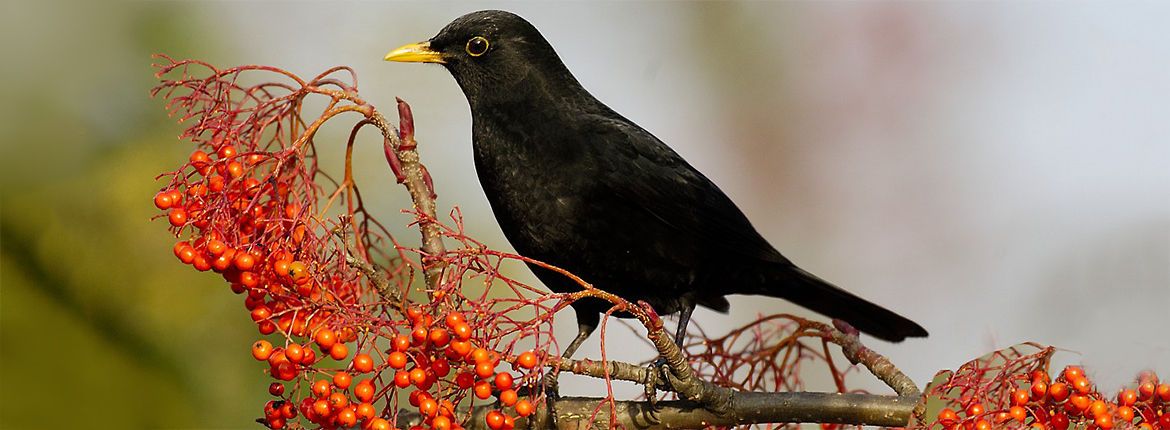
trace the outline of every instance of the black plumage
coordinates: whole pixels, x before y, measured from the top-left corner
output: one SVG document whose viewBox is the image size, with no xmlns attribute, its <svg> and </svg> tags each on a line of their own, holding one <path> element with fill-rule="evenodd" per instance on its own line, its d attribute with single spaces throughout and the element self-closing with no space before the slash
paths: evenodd
<svg viewBox="0 0 1170 430">
<path fill-rule="evenodd" d="M 457 18 L 427 42 L 403 46 L 387 55 L 386 60 L 441 63 L 450 71 L 468 99 L 473 119 L 474 160 L 479 179 L 503 232 L 520 254 L 567 269 L 599 287 L 630 300 L 645 300 L 661 314 L 681 313 L 676 342 L 680 340 L 696 304 L 726 313 L 728 294 L 756 294 L 782 298 L 822 314 L 847 321 L 861 331 L 890 342 L 928 335 L 920 325 L 830 284 L 798 268 L 760 236 L 737 206 L 711 181 L 653 135 L 598 101 L 580 85 L 538 30 L 522 18 L 504 11 L 479 11 Z M 581 333 L 564 352 L 569 356 L 596 327 L 608 304 L 588 300 L 574 303 Z M 578 285 L 560 275 L 532 266 L 539 279 L 555 292 L 577 291 Z"/>
</svg>

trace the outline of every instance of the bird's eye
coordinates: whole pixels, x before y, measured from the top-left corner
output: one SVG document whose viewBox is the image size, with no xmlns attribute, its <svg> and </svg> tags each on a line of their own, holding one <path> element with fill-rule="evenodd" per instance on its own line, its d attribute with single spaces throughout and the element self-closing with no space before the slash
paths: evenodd
<svg viewBox="0 0 1170 430">
<path fill-rule="evenodd" d="M 481 36 L 477 36 L 472 38 L 467 42 L 466 51 L 470 56 L 477 57 L 483 55 L 489 49 L 489 43 L 487 39 Z"/>
</svg>

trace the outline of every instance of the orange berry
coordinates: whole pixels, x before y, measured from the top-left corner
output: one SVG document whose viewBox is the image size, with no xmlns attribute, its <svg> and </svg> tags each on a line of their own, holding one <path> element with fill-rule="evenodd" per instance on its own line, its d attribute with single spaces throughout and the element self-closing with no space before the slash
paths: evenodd
<svg viewBox="0 0 1170 430">
<path fill-rule="evenodd" d="M 1072 380 L 1080 378 L 1084 376 L 1084 371 L 1080 367 L 1074 366 L 1067 366 L 1064 371 L 1064 376 L 1066 380 Z"/>
<path fill-rule="evenodd" d="M 491 410 L 486 416 L 486 423 L 490 430 L 499 430 L 503 429 L 504 425 L 504 414 L 497 410 Z"/>
<path fill-rule="evenodd" d="M 1091 401 L 1087 396 L 1082 395 L 1078 394 L 1074 394 L 1069 397 L 1069 401 L 1066 407 L 1072 412 L 1080 413 L 1085 411 L 1089 408 Z"/>
<path fill-rule="evenodd" d="M 361 373 L 367 373 L 372 371 L 374 366 L 372 358 L 368 354 L 363 353 L 355 355 L 352 364 L 354 369 Z"/>
<path fill-rule="evenodd" d="M 957 414 L 952 410 L 948 408 L 944 408 L 939 412 L 938 417 L 938 421 L 945 426 L 953 425 L 958 419 Z"/>
<path fill-rule="evenodd" d="M 167 191 L 161 191 L 155 195 L 154 199 L 154 203 L 157 208 L 161 210 L 165 210 L 171 207 L 174 203 L 172 198 L 172 194 Z"/>
<path fill-rule="evenodd" d="M 332 329 L 324 328 L 317 331 L 314 337 L 315 341 L 322 350 L 324 352 L 332 347 L 336 343 L 337 339 L 335 332 Z"/>
<path fill-rule="evenodd" d="M 1170 384 L 1160 384 L 1156 387 L 1155 392 L 1159 399 L 1163 402 L 1170 402 Z"/>
<path fill-rule="evenodd" d="M 530 369 L 534 368 L 537 364 L 538 360 L 536 354 L 532 351 L 527 351 L 522 353 L 517 357 L 516 362 L 517 366 L 526 369 Z"/>
<path fill-rule="evenodd" d="M 330 381 L 322 379 L 314 382 L 311 388 L 312 393 L 317 397 L 322 398 L 329 396 L 332 392 Z"/>
<path fill-rule="evenodd" d="M 450 418 L 445 416 L 437 416 L 432 420 L 431 428 L 435 430 L 450 430 L 452 427 L 452 422 Z"/>
<path fill-rule="evenodd" d="M 387 362 L 391 368 L 398 369 L 404 369 L 407 363 L 408 358 L 407 355 L 401 352 L 396 351 L 389 354 L 387 358 Z"/>
<path fill-rule="evenodd" d="M 409 320 L 413 322 L 417 322 L 423 316 L 423 312 L 420 308 L 412 306 L 407 309 L 407 316 Z"/>
<path fill-rule="evenodd" d="M 534 412 L 534 407 L 528 399 L 522 399 L 517 402 L 515 406 L 515 410 L 518 415 L 522 417 L 526 417 L 530 415 Z"/>
<path fill-rule="evenodd" d="M 1072 382 L 1073 387 L 1078 393 L 1083 394 L 1089 394 L 1092 390 L 1092 386 L 1090 382 L 1087 378 L 1083 377 L 1076 378 Z"/>
<path fill-rule="evenodd" d="M 1050 385 L 1048 391 L 1049 397 L 1050 395 L 1055 402 L 1061 402 L 1068 398 L 1069 394 L 1069 390 L 1067 384 L 1059 382 Z"/>
<path fill-rule="evenodd" d="M 252 356 L 257 360 L 264 361 L 269 359 L 273 351 L 273 347 L 270 342 L 263 340 L 257 340 L 252 346 Z"/>
<path fill-rule="evenodd" d="M 472 350 L 472 346 L 470 342 L 466 341 L 457 341 L 450 342 L 448 349 L 451 352 L 456 356 L 451 359 L 461 359 L 467 356 Z"/>
<path fill-rule="evenodd" d="M 328 400 L 331 407 L 335 410 L 343 408 L 349 405 L 349 401 L 345 394 L 338 392 L 334 392 L 328 396 Z"/>
<path fill-rule="evenodd" d="M 171 210 L 168 214 L 168 219 L 171 225 L 175 227 L 182 227 L 187 223 L 188 219 L 186 210 L 182 208 L 176 208 Z"/>
<path fill-rule="evenodd" d="M 512 388 L 513 384 L 513 378 L 511 374 L 507 372 L 501 372 L 496 375 L 494 381 L 496 387 L 501 390 L 507 390 Z"/>
<path fill-rule="evenodd" d="M 488 362 L 478 362 L 475 366 L 475 374 L 481 378 L 487 378 L 492 376 L 495 372 L 495 366 Z"/>
<path fill-rule="evenodd" d="M 415 368 L 409 372 L 410 379 L 411 383 L 415 385 L 420 387 L 426 383 L 427 379 L 427 375 L 424 369 L 419 368 Z"/>
<path fill-rule="evenodd" d="M 374 396 L 375 390 L 372 382 L 368 380 L 362 380 L 354 387 L 354 394 L 356 398 L 362 402 L 371 402 Z"/>
<path fill-rule="evenodd" d="M 294 363 L 301 363 L 304 357 L 304 349 L 298 344 L 294 343 L 287 346 L 285 350 L 285 354 L 288 359 Z"/>
<path fill-rule="evenodd" d="M 359 404 L 355 410 L 357 416 L 362 419 L 369 420 L 373 418 L 376 414 L 376 410 L 374 406 L 370 403 L 363 402 Z"/>
<path fill-rule="evenodd" d="M 1130 406 L 1120 406 L 1117 410 L 1117 416 L 1126 422 L 1132 422 L 1135 417 L 1135 413 L 1134 409 Z"/>
<path fill-rule="evenodd" d="M 352 377 L 349 373 L 345 372 L 339 372 L 333 375 L 333 381 L 334 385 L 341 389 L 347 389 L 352 383 Z"/>
<path fill-rule="evenodd" d="M 451 327 L 452 331 L 454 332 L 455 338 L 465 341 L 470 339 L 472 335 L 472 330 L 471 326 L 465 323 L 460 323 Z"/>
<path fill-rule="evenodd" d="M 336 418 L 337 422 L 341 427 L 350 428 L 355 426 L 357 422 L 357 417 L 355 411 L 351 408 L 346 408 L 338 411 Z"/>
<path fill-rule="evenodd" d="M 501 391 L 499 396 L 500 402 L 505 406 L 512 406 L 517 402 L 518 398 L 516 391 L 511 389 Z"/>
<path fill-rule="evenodd" d="M 438 404 L 434 399 L 427 397 L 419 400 L 419 406 L 418 406 L 420 413 L 421 413 L 429 417 L 435 417 L 438 412 Z"/>
<path fill-rule="evenodd" d="M 391 430 L 392 427 L 388 421 L 382 418 L 374 418 L 368 425 L 370 430 Z"/>
<path fill-rule="evenodd" d="M 1103 414 L 1094 418 L 1094 422 L 1098 427 L 1104 430 L 1108 430 L 1114 427 L 1114 423 L 1112 415 L 1108 414 Z"/>
<path fill-rule="evenodd" d="M 1032 382 L 1030 390 L 1031 399 L 1037 401 L 1042 401 L 1046 395 L 1049 387 L 1047 383 L 1041 380 L 1037 379 Z"/>
<path fill-rule="evenodd" d="M 400 370 L 395 372 L 394 379 L 394 383 L 396 387 L 401 388 L 406 388 L 412 385 L 410 378 L 410 372 L 404 370 Z"/>
<path fill-rule="evenodd" d="M 492 396 L 492 392 L 491 385 L 486 381 L 481 381 L 474 384 L 474 393 L 477 398 L 486 400 Z"/>
<path fill-rule="evenodd" d="M 325 417 L 329 416 L 331 411 L 328 401 L 324 399 L 319 399 L 313 403 L 312 408 L 314 413 L 321 417 Z"/>
<path fill-rule="evenodd" d="M 490 356 L 489 352 L 483 348 L 477 348 L 472 351 L 470 356 L 471 362 L 476 363 L 476 364 L 486 362 L 489 360 Z"/>
<path fill-rule="evenodd" d="M 411 345 L 410 338 L 405 335 L 398 335 L 393 339 L 392 344 L 394 351 L 400 352 L 404 352 L 408 350 Z"/>
<path fill-rule="evenodd" d="M 966 410 L 966 414 L 970 417 L 976 417 L 981 415 L 985 413 L 985 407 L 980 403 L 974 403 L 968 406 Z"/>
<path fill-rule="evenodd" d="M 466 321 L 462 313 L 456 312 L 452 312 L 448 313 L 445 319 L 447 326 L 452 328 Z"/>
<path fill-rule="evenodd" d="M 1020 406 L 1014 406 L 1009 409 L 1009 413 L 1010 417 L 1018 422 L 1022 423 L 1026 420 L 1027 416 L 1027 411 L 1024 407 Z"/>
<path fill-rule="evenodd" d="M 1027 403 L 1030 398 L 1030 394 L 1028 390 L 1020 389 L 1015 389 L 1012 394 L 1012 401 L 1014 405 L 1021 406 Z"/>
<path fill-rule="evenodd" d="M 1154 396 L 1156 388 L 1155 384 L 1149 381 L 1145 381 L 1140 384 L 1138 389 L 1138 393 L 1141 400 L 1146 400 Z"/>
<path fill-rule="evenodd" d="M 450 336 L 447 330 L 440 328 L 434 328 L 429 331 L 428 338 L 431 344 L 437 348 L 442 348 L 446 346 L 450 340 Z"/>
<path fill-rule="evenodd" d="M 335 360 L 341 360 L 345 358 L 348 354 L 348 347 L 343 343 L 335 343 L 330 349 L 329 353 L 331 358 Z"/>
<path fill-rule="evenodd" d="M 978 430 L 991 430 L 991 426 L 989 422 L 983 419 L 979 419 L 976 423 L 975 425 L 975 429 Z"/>
</svg>

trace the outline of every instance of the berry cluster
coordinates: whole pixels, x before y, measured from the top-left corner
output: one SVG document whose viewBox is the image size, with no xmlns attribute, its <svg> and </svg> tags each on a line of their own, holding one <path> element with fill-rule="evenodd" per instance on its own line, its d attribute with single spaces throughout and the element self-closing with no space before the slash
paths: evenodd
<svg viewBox="0 0 1170 430">
<path fill-rule="evenodd" d="M 1054 379 L 1050 379 L 1048 373 L 1041 370 L 1031 372 L 1030 385 L 1012 384 L 1008 391 L 1010 400 L 969 398 L 959 411 L 946 407 L 939 412 L 936 423 L 947 429 L 957 428 L 983 430 L 998 428 L 1029 426 L 1034 429 L 1064 430 L 1071 427 L 1108 430 L 1113 428 L 1170 429 L 1170 384 L 1160 383 L 1153 373 L 1143 373 L 1138 379 L 1137 389 L 1122 389 L 1112 398 L 1099 392 L 1080 367 L 1069 366 Z M 992 410 L 988 403 L 1000 406 Z"/>
<path fill-rule="evenodd" d="M 243 295 L 244 305 L 262 338 L 252 343 L 252 357 L 267 364 L 272 400 L 265 404 L 260 422 L 274 429 L 302 427 L 388 429 L 403 421 L 401 409 L 409 401 L 411 421 L 421 422 L 419 428 L 458 429 L 485 407 L 487 425 L 494 430 L 513 428 L 516 418 L 533 414 L 537 398 L 521 398 L 516 389 L 539 380 L 544 364 L 544 355 L 529 351 L 511 357 L 519 341 L 552 328 L 537 324 L 517 324 L 494 306 L 497 300 L 463 298 L 461 281 L 472 266 L 470 257 L 450 263 L 449 277 L 440 285 L 427 286 L 427 300 L 410 303 L 414 272 L 423 266 L 420 251 L 400 246 L 383 226 L 366 211 L 349 169 L 353 151 L 346 152 L 346 174 L 338 181 L 318 167 L 313 134 L 322 123 L 342 112 L 358 112 L 367 118 L 360 125 L 372 123 L 377 112 L 357 96 L 356 86 L 330 74 L 353 71 L 338 67 L 308 81 L 275 67 L 247 66 L 221 70 L 202 62 L 187 60 L 158 65 L 161 84 L 154 92 L 168 98 L 168 108 L 192 123 L 182 136 L 198 146 L 178 169 L 160 176 L 170 180 L 153 198 L 177 238 L 173 255 L 195 270 L 219 273 L 234 293 Z M 318 118 L 302 118 L 303 98 L 314 95 L 331 97 L 332 103 Z M 294 84 L 273 82 L 241 87 L 246 72 L 273 74 Z M 402 102 L 399 135 L 403 141 L 413 141 L 409 108 Z M 510 310 L 530 304 L 517 292 Z M 487 279 L 503 279 L 512 290 L 519 287 L 489 270 Z M 544 336 L 533 344 L 541 349 L 550 342 Z M 164 79 L 170 73 L 182 74 L 176 79 Z M 209 76 L 196 76 L 196 70 L 205 70 Z"/>
<path fill-rule="evenodd" d="M 392 374 L 391 382 L 382 390 L 409 390 L 408 400 L 422 418 L 423 428 L 446 430 L 462 428 L 456 408 L 467 392 L 482 400 L 494 399 L 499 407 L 486 412 L 486 423 L 492 430 L 508 430 L 514 427 L 515 417 L 526 417 L 536 411 L 532 401 L 517 394 L 514 374 L 507 370 L 496 371 L 502 361 L 499 353 L 474 345 L 471 327 L 460 312 L 450 312 L 442 324 L 437 324 L 419 308 L 411 308 L 406 312 L 414 327 L 409 334 L 396 335 L 377 363 L 368 353 L 355 354 L 347 369 L 334 372 L 317 372 L 327 377 L 312 382 L 307 396 L 303 397 L 295 407 L 285 394 L 285 384 L 274 381 L 268 389 L 271 395 L 282 398 L 266 404 L 264 423 L 273 428 L 283 428 L 286 420 L 302 415 L 309 421 L 327 428 L 362 426 L 369 429 L 390 429 L 390 422 L 379 416 L 373 403 L 379 392 L 374 379 L 365 379 L 355 382 L 355 376 Z M 296 380 L 299 370 L 315 364 L 316 356 L 311 345 L 291 344 L 283 348 L 275 348 L 267 340 L 259 340 L 252 345 L 252 357 L 270 364 L 270 374 L 280 381 Z M 348 354 L 342 336 L 327 328 L 320 328 L 312 338 L 320 353 L 341 360 Z M 521 370 L 523 379 L 534 380 L 539 359 L 534 351 L 527 351 L 508 361 L 514 369 Z M 515 414 L 510 416 L 504 408 L 509 408 Z"/>
</svg>

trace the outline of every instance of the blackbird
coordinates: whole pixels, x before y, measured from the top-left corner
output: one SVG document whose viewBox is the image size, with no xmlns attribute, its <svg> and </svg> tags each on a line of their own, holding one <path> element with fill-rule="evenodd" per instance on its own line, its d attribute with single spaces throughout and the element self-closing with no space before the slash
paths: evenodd
<svg viewBox="0 0 1170 430">
<path fill-rule="evenodd" d="M 454 20 L 428 41 L 402 46 L 385 55 L 385 61 L 441 63 L 453 76 L 467 98 L 473 121 L 474 166 L 492 209 L 506 237 L 520 254 L 566 269 L 605 290 L 629 300 L 647 302 L 660 314 L 680 313 L 675 342 L 680 344 L 696 304 L 725 313 L 729 308 L 727 294 L 752 294 L 782 298 L 830 317 L 841 319 L 873 337 L 895 342 L 928 334 L 920 325 L 835 286 L 795 266 L 757 232 L 742 212 L 716 185 L 656 137 L 593 97 L 573 76 L 541 33 L 531 23 L 510 12 L 489 10 L 470 13 Z M 563 353 L 568 358 L 596 328 L 609 303 L 589 299 L 573 302 L 580 333 Z M 549 289 L 559 292 L 579 291 L 580 287 L 562 275 L 530 264 L 535 274 Z"/>
</svg>

